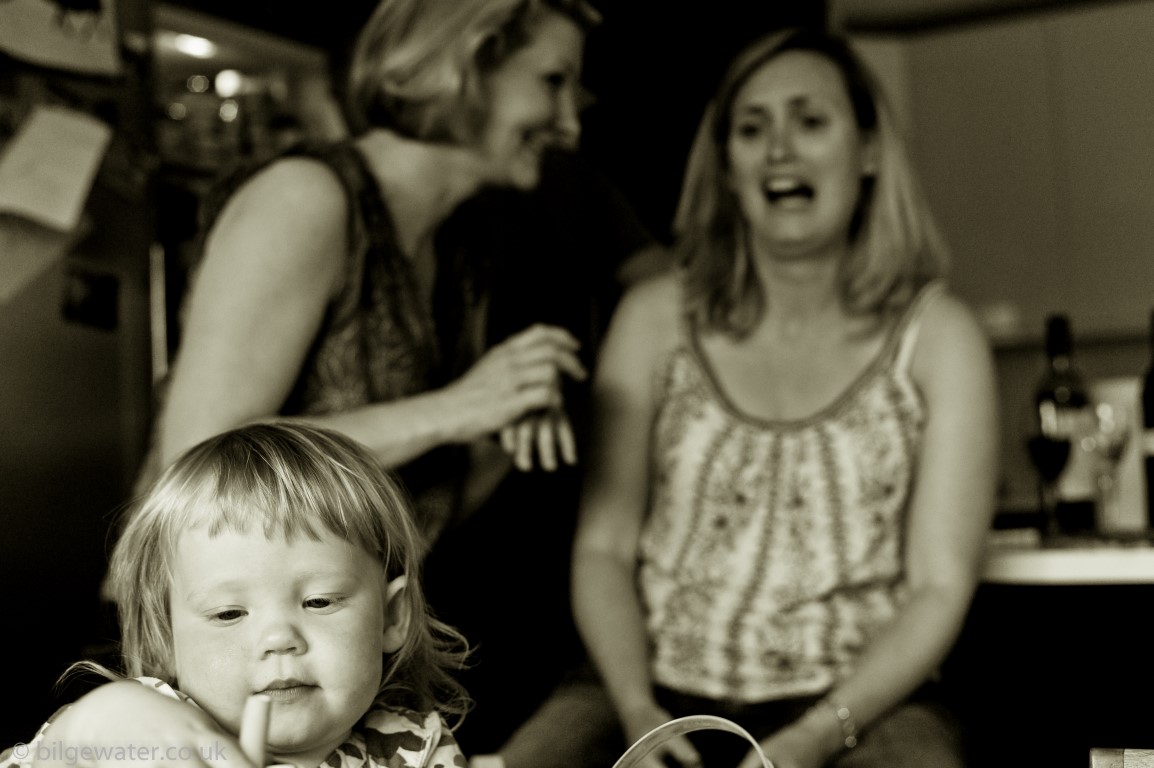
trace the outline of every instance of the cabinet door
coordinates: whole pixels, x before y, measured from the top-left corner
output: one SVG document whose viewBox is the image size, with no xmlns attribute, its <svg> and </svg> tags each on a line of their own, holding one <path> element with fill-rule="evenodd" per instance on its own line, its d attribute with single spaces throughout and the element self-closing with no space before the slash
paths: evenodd
<svg viewBox="0 0 1154 768">
<path fill-rule="evenodd" d="M 1066 305 L 1065 274 L 1061 263 L 1065 252 L 1057 139 L 1050 117 L 1053 83 L 1042 24 L 1032 17 L 1006 22 L 982 24 L 911 37 L 908 49 L 909 95 L 914 127 L 912 139 L 914 159 L 930 202 L 953 252 L 953 286 L 979 310 L 1005 304 L 1017 311 L 1019 330 L 1041 329 L 1046 312 Z"/>
<path fill-rule="evenodd" d="M 954 285 L 979 310 L 1003 305 L 1017 313 L 1016 331 L 1037 337 L 1048 311 L 1069 311 L 1081 336 L 1141 333 L 1154 296 L 1154 98 L 1154 2 L 1112 2 L 1020 15 L 906 37 L 906 95 L 911 116 L 914 160 L 955 256 Z"/>
<path fill-rule="evenodd" d="M 1053 121 L 1057 129 L 1061 178 L 1066 300 L 1084 327 L 1106 330 L 1144 330 L 1149 309 L 1154 303 L 1154 2 L 1116 2 L 1098 6 L 1088 5 L 1060 14 L 1049 14 L 1045 21 L 1046 38 L 1052 48 L 1052 76 L 1057 85 L 1053 106 Z"/>
</svg>

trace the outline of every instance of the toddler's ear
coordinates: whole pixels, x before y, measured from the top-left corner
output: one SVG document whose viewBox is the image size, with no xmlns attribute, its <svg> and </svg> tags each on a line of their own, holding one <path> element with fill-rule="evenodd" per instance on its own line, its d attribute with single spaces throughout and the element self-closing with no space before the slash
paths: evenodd
<svg viewBox="0 0 1154 768">
<path fill-rule="evenodd" d="M 400 649 L 407 637 L 411 618 L 410 605 L 403 599 L 404 591 L 407 587 L 407 576 L 399 576 L 387 583 L 384 598 L 385 629 L 382 639 L 382 649 L 384 653 L 394 653 Z"/>
</svg>

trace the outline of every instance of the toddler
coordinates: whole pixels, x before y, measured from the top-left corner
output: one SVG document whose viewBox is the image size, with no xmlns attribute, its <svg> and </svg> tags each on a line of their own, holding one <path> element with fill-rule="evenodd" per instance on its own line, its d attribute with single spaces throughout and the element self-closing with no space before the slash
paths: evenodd
<svg viewBox="0 0 1154 768">
<path fill-rule="evenodd" d="M 269 762 L 303 767 L 465 766 L 445 716 L 462 717 L 469 701 L 451 673 L 464 662 L 464 638 L 430 615 L 417 579 L 422 546 L 403 494 L 362 446 L 334 432 L 296 424 L 251 424 L 215 436 L 190 449 L 162 474 L 130 516 L 112 555 L 109 578 L 118 606 L 125 679 L 104 684 L 59 711 L 31 741 L 0 754 L 0 767 L 60 764 L 109 765 L 114 762 L 251 766 L 236 741 L 246 700 L 255 693 L 271 699 L 266 750 Z"/>
</svg>

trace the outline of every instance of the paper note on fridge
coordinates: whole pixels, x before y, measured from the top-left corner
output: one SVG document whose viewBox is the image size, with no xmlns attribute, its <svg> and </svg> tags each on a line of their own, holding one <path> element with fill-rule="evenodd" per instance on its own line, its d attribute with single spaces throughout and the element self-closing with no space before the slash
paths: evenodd
<svg viewBox="0 0 1154 768">
<path fill-rule="evenodd" d="M 61 232 L 69 232 L 76 228 L 96 174 L 112 136 L 110 127 L 98 119 L 85 113 L 59 106 L 37 105 L 4 147 L 0 160 L 0 212 L 21 216 Z"/>
<path fill-rule="evenodd" d="M 36 65 L 95 75 L 118 75 L 123 69 L 120 53 L 121 37 L 117 20 L 117 3 L 111 0 L 0 0 L 0 50 L 14 57 Z"/>
</svg>

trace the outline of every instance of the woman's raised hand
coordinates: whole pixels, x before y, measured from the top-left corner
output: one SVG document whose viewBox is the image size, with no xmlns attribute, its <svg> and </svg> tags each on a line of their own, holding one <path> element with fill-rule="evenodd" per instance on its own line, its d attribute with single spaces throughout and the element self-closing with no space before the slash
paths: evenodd
<svg viewBox="0 0 1154 768">
<path fill-rule="evenodd" d="M 446 389 L 454 396 L 454 407 L 461 408 L 473 437 L 498 433 L 527 417 L 560 412 L 562 405 L 562 374 L 577 380 L 585 380 L 587 373 L 577 354 L 579 343 L 565 328 L 538 324 L 512 336 L 489 350 L 459 379 Z M 563 426 L 554 418 L 550 423 L 551 428 L 546 430 L 517 427 L 517 432 L 539 436 L 552 431 L 564 457 L 568 451 L 562 433 L 573 436 L 562 413 Z M 530 440 L 540 445 L 542 439 Z"/>
<path fill-rule="evenodd" d="M 535 448 L 540 467 L 548 472 L 558 468 L 558 453 L 565 464 L 574 465 L 577 461 L 576 442 L 571 424 L 565 412 L 560 408 L 551 408 L 538 413 L 527 415 L 514 424 L 506 425 L 500 432 L 501 446 L 513 460 L 515 466 L 522 471 L 531 471 L 535 466 L 533 457 Z"/>
</svg>

